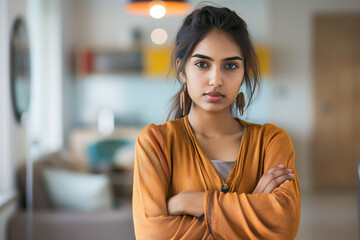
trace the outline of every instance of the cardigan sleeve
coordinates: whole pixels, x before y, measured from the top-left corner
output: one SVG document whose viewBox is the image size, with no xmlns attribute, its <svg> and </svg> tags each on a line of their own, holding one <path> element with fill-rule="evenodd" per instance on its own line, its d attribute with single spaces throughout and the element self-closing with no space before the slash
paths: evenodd
<svg viewBox="0 0 360 240">
<path fill-rule="evenodd" d="M 264 172 L 277 165 L 282 164 L 287 168 L 292 168 L 295 177 L 290 181 L 282 184 L 271 193 L 261 194 L 231 193 L 224 193 L 217 191 L 213 191 L 205 192 L 205 217 L 206 223 L 215 239 L 282 239 L 286 240 L 295 238 L 298 229 L 300 218 L 300 191 L 298 179 L 294 164 L 295 154 L 289 136 L 281 128 L 277 128 L 272 133 L 265 148 L 264 158 L 263 160 Z"/>
<path fill-rule="evenodd" d="M 167 207 L 168 191 L 169 186 L 166 166 L 163 166 L 161 160 L 166 159 L 162 149 L 162 137 L 161 132 L 157 129 L 155 125 L 148 125 L 140 134 L 137 139 L 135 149 L 134 177 L 133 190 L 133 216 L 136 239 L 150 239 L 154 240 L 159 239 L 204 239 L 209 232 L 204 221 L 199 221 L 196 217 L 187 215 L 175 216 L 168 215 Z"/>
</svg>

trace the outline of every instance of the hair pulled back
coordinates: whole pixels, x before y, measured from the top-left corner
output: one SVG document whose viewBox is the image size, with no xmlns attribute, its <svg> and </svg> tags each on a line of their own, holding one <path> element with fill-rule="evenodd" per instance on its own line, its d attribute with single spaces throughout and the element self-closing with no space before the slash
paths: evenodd
<svg viewBox="0 0 360 240">
<path fill-rule="evenodd" d="M 204 7 L 196 9 L 186 17 L 176 37 L 175 47 L 172 52 L 171 59 L 172 68 L 176 69 L 176 79 L 182 84 L 180 76 L 182 73 L 185 77 L 185 66 L 197 44 L 212 30 L 215 29 L 225 32 L 240 48 L 243 54 L 244 62 L 244 81 L 246 85 L 246 95 L 248 99 L 245 109 L 247 109 L 252 101 L 257 87 L 260 87 L 260 76 L 259 63 L 245 22 L 233 11 L 227 8 L 223 7 L 204 6 Z M 177 94 L 172 99 L 168 119 L 172 118 L 177 119 L 182 117 L 182 111 L 180 108 L 180 95 L 183 90 L 181 87 Z M 185 95 L 186 105 L 191 107 L 191 99 L 186 89 Z M 176 62 L 179 58 L 180 61 L 178 67 L 176 68 Z M 233 110 L 234 103 L 231 111 L 237 115 L 237 110 Z M 188 106 L 187 110 L 189 113 L 190 108 Z"/>
</svg>

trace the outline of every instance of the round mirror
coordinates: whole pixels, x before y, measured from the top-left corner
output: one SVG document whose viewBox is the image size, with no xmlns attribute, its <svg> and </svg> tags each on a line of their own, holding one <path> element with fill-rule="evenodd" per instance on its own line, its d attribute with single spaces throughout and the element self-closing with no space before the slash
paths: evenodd
<svg viewBox="0 0 360 240">
<path fill-rule="evenodd" d="M 12 100 L 15 117 L 18 123 L 24 123 L 24 118 L 29 107 L 31 79 L 30 78 L 30 65 L 29 44 L 27 31 L 25 23 L 21 18 L 17 18 L 14 23 L 12 30 L 11 41 L 11 51 L 10 55 L 11 59 L 10 63 L 11 63 L 10 75 Z"/>
</svg>

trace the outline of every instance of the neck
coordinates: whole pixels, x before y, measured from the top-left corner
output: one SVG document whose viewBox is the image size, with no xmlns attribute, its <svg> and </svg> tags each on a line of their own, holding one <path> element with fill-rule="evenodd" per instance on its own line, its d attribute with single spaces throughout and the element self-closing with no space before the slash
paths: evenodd
<svg viewBox="0 0 360 240">
<path fill-rule="evenodd" d="M 188 117 L 189 122 L 195 134 L 198 135 L 198 134 L 209 137 L 227 134 L 233 134 L 238 132 L 242 130 L 242 127 L 237 120 L 235 120 L 232 116 L 229 108 L 221 112 L 208 112 L 198 108 L 193 104 L 191 107 Z"/>
</svg>

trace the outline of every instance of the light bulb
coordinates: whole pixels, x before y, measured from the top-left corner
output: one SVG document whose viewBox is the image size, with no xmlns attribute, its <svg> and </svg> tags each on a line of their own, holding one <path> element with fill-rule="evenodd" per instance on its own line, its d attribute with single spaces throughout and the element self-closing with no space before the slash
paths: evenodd
<svg viewBox="0 0 360 240">
<path fill-rule="evenodd" d="M 165 7 L 161 5 L 157 5 L 159 4 L 152 6 L 150 10 L 150 15 L 154 18 L 158 19 L 163 17 L 165 15 L 166 11 Z"/>
<path fill-rule="evenodd" d="M 166 42 L 168 35 L 167 37 L 167 33 L 164 29 L 160 28 L 157 28 L 153 30 L 151 34 L 151 39 L 153 42 L 154 43 L 158 45 L 161 45 Z"/>
</svg>

